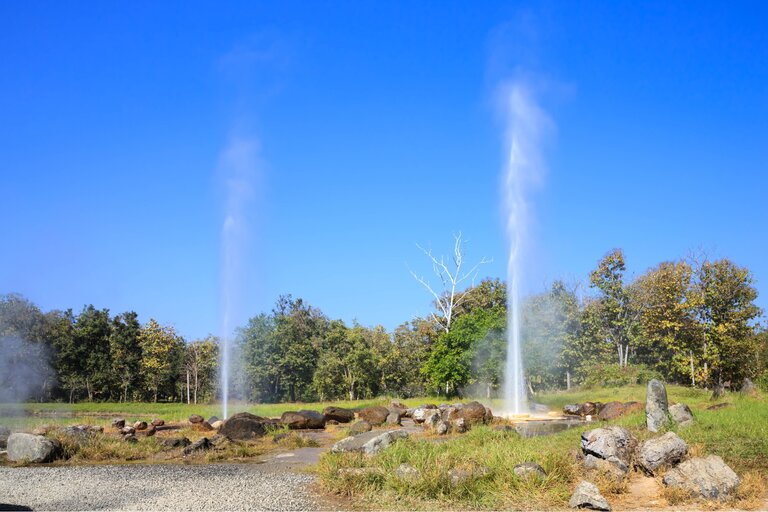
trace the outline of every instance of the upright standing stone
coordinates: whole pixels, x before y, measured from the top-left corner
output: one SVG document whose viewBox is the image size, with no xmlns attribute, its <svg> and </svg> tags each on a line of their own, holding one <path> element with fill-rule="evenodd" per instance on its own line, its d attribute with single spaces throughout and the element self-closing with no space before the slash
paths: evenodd
<svg viewBox="0 0 768 512">
<path fill-rule="evenodd" d="M 652 432 L 656 432 L 668 422 L 670 417 L 669 414 L 668 402 L 666 389 L 663 383 L 656 379 L 652 379 L 648 384 L 647 390 L 646 411 L 646 421 L 648 430 Z"/>
</svg>

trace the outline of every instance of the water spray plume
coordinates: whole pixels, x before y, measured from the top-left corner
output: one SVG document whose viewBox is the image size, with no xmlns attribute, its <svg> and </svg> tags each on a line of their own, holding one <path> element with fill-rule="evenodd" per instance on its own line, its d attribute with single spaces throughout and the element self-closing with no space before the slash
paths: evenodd
<svg viewBox="0 0 768 512">
<path fill-rule="evenodd" d="M 229 143 L 221 155 L 219 168 L 225 187 L 224 219 L 222 224 L 221 237 L 222 250 L 221 259 L 221 279 L 220 298 L 221 320 L 220 352 L 221 364 L 220 374 L 222 395 L 222 412 L 224 418 L 228 418 L 229 396 L 232 364 L 231 359 L 231 344 L 236 316 L 241 300 L 242 262 L 248 239 L 248 226 L 247 207 L 253 196 L 258 167 L 258 142 L 250 138 L 235 137 Z"/>
<path fill-rule="evenodd" d="M 520 292 L 522 281 L 523 260 L 529 243 L 530 206 L 527 198 L 531 188 L 539 184 L 543 176 L 544 168 L 540 148 L 542 133 L 551 122 L 535 101 L 524 84 L 515 83 L 503 90 L 503 95 L 507 126 L 506 139 L 506 157 L 504 183 L 509 249 L 507 272 L 508 311 L 507 316 L 507 356 L 504 387 L 505 407 L 507 414 L 524 414 L 528 412 L 521 347 Z"/>
</svg>

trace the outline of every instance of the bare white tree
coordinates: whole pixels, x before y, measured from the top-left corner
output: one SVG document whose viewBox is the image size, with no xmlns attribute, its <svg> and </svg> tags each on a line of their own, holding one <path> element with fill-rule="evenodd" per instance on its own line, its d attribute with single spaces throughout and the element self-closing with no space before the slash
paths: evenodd
<svg viewBox="0 0 768 512">
<path fill-rule="evenodd" d="M 447 258 L 443 256 L 437 257 L 430 251 L 417 244 L 418 248 L 428 257 L 432 264 L 433 270 L 440 282 L 441 287 L 438 291 L 422 276 L 417 275 L 414 271 L 410 270 L 411 275 L 434 297 L 438 312 L 431 313 L 431 318 L 447 332 L 449 332 L 455 309 L 466 299 L 469 287 L 473 286 L 480 266 L 493 261 L 483 258 L 468 270 L 465 270 L 465 265 L 463 247 L 465 243 L 462 238 L 460 231 L 454 238 L 454 245 L 453 254 Z M 463 290 L 462 288 L 467 280 L 471 280 L 470 285 Z"/>
</svg>

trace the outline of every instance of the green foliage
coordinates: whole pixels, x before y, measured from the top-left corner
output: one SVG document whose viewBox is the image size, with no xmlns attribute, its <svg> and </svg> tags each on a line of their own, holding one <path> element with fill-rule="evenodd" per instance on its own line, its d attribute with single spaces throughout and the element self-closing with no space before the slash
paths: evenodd
<svg viewBox="0 0 768 512">
<path fill-rule="evenodd" d="M 640 384 L 646 384 L 649 380 L 662 377 L 659 373 L 643 365 L 633 365 L 626 367 L 620 367 L 615 364 L 597 364 L 580 369 L 580 374 L 583 386 L 588 389 L 592 389 L 600 387 L 617 387 Z"/>
<path fill-rule="evenodd" d="M 178 376 L 183 349 L 183 341 L 170 326 L 161 326 L 155 319 L 151 319 L 141 329 L 138 339 L 142 352 L 142 357 L 140 363 L 140 371 L 143 378 L 143 388 L 146 396 L 152 396 L 152 401 L 157 402 L 161 394 L 172 395 L 175 391 L 175 382 Z"/>
</svg>

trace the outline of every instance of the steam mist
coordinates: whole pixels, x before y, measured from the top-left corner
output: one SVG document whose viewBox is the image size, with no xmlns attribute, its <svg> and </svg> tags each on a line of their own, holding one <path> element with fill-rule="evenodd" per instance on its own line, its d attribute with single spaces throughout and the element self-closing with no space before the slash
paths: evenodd
<svg viewBox="0 0 768 512">
<path fill-rule="evenodd" d="M 221 267 L 220 300 L 221 330 L 220 345 L 221 368 L 220 373 L 222 396 L 223 418 L 228 418 L 228 407 L 232 369 L 232 340 L 234 328 L 242 302 L 243 262 L 249 239 L 248 207 L 254 196 L 259 164 L 259 143 L 253 138 L 233 137 L 220 156 L 219 170 L 223 180 L 225 190 L 224 213 L 221 230 Z"/>
<path fill-rule="evenodd" d="M 42 344 L 28 342 L 16 336 L 0 337 L 0 404 L 16 404 L 21 403 L 29 399 L 46 396 L 55 383 L 55 374 L 48 364 L 49 358 L 48 352 Z"/>
<path fill-rule="evenodd" d="M 550 121 L 524 84 L 516 82 L 505 89 L 503 95 L 507 126 L 506 143 L 507 158 L 504 177 L 505 202 L 507 217 L 507 233 L 509 244 L 509 254 L 507 268 L 508 315 L 507 326 L 507 355 L 504 386 L 505 408 L 508 414 L 520 414 L 528 411 L 521 351 L 520 293 L 524 255 L 528 249 L 531 210 L 528 198 L 531 188 L 539 184 L 543 178 L 544 168 L 540 147 L 542 136 Z"/>
</svg>

